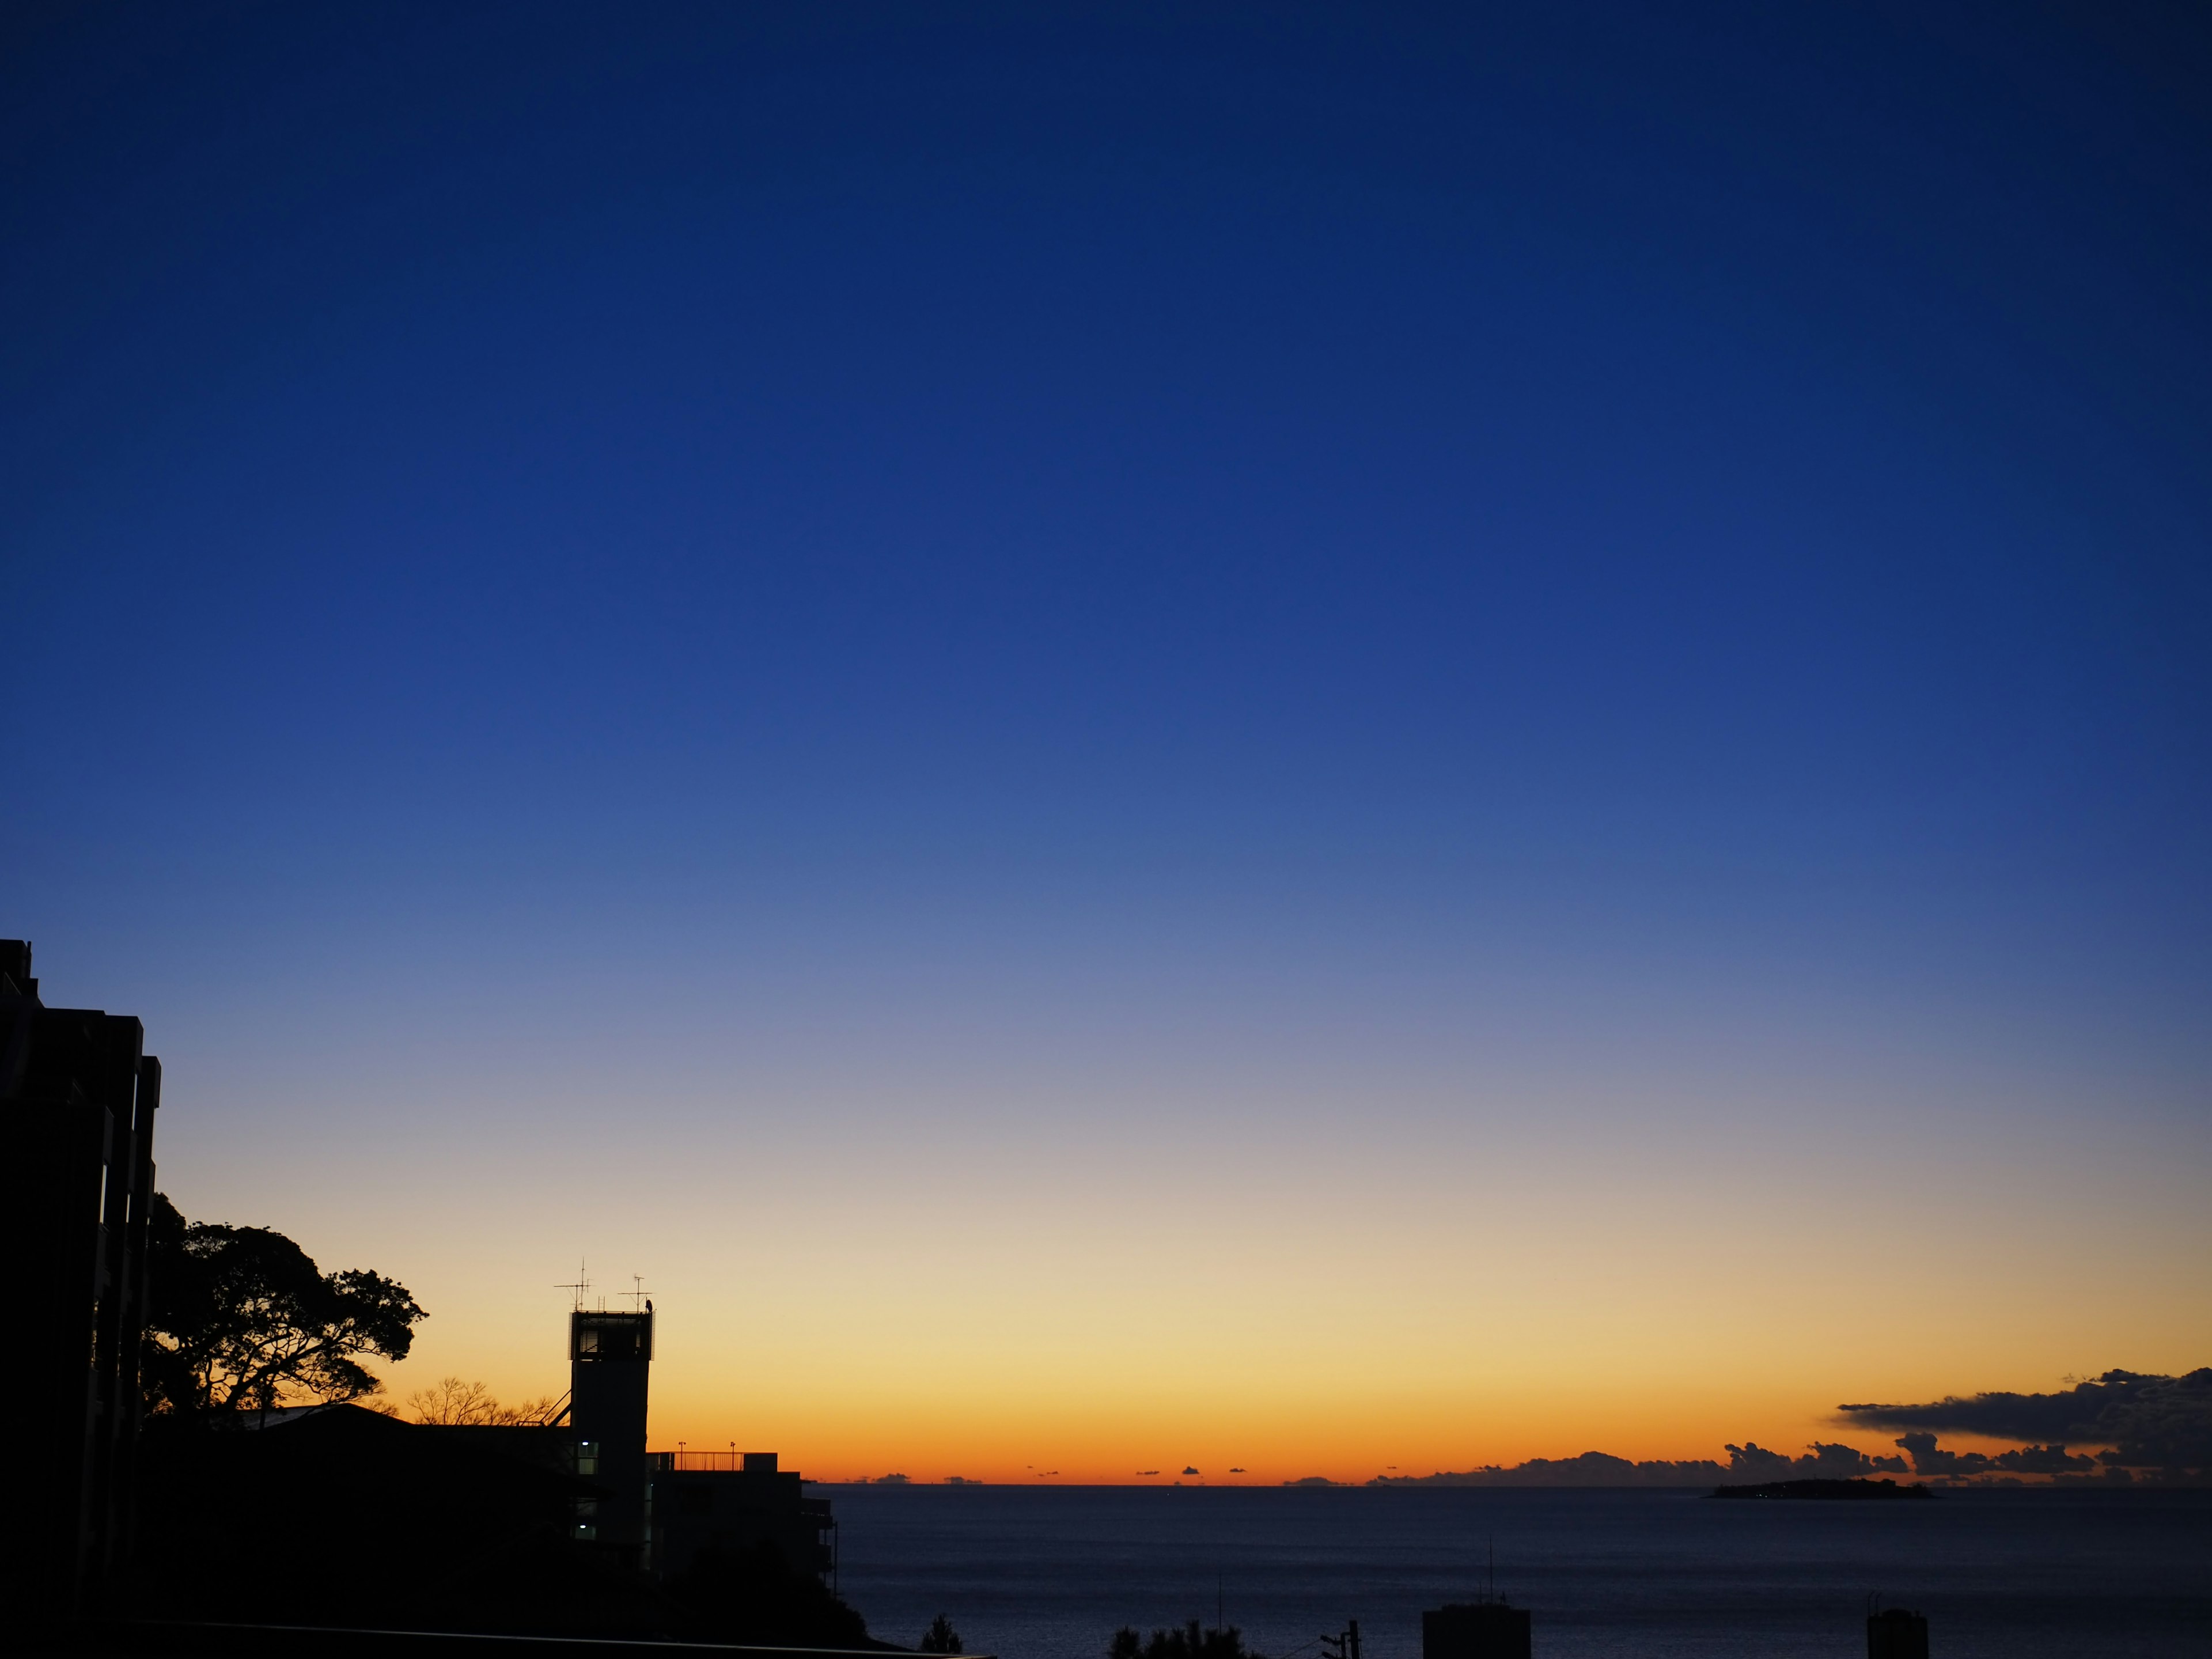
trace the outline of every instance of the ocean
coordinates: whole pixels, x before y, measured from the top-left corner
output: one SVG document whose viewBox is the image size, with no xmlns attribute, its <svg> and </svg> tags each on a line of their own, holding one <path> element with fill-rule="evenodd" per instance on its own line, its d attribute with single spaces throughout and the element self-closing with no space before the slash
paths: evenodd
<svg viewBox="0 0 2212 1659">
<path fill-rule="evenodd" d="M 1533 1611 L 1536 1656 L 1860 1659 L 1869 1596 L 1927 1613 L 1935 1659 L 2212 1659 L 2212 1492 L 1997 1489 L 1948 1492 L 1929 1503 L 1715 1502 L 1695 1492 L 1596 1490 L 975 1487 L 823 1486 L 839 1518 L 841 1589 L 880 1638 L 910 1645 L 939 1612 L 959 1629 L 969 1651 L 1017 1659 L 1101 1659 L 1113 1630 L 1224 1618 L 1270 1659 L 1321 1659 L 1316 1638 L 1358 1620 L 1364 1659 L 1419 1659 L 1420 1611 L 1484 1591 L 1493 1550 L 1497 1593 Z"/>
</svg>

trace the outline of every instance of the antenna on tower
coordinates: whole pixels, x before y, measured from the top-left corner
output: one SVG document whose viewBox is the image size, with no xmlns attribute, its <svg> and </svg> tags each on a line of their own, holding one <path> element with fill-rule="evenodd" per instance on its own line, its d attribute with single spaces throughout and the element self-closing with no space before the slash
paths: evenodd
<svg viewBox="0 0 2212 1659">
<path fill-rule="evenodd" d="M 581 1311 L 584 1308 L 586 1293 L 591 1287 L 584 1261 L 580 1257 L 579 1279 L 572 1284 L 556 1285 L 555 1288 L 567 1289 L 572 1292 L 574 1310 Z"/>
<path fill-rule="evenodd" d="M 630 1296 L 633 1300 L 633 1312 L 639 1312 L 644 1310 L 646 1297 L 649 1294 L 642 1289 L 642 1275 L 633 1274 L 634 1289 L 632 1292 L 618 1293 Z"/>
</svg>

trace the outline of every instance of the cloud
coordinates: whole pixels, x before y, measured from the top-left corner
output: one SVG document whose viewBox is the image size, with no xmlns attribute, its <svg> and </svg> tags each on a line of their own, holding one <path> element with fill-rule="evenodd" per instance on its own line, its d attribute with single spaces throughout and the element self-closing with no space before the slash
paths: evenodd
<svg viewBox="0 0 2212 1659">
<path fill-rule="evenodd" d="M 2212 1367 L 2176 1377 L 2114 1370 L 2059 1394 L 1987 1393 L 1917 1405 L 1860 1404 L 1838 1407 L 1844 1421 L 1867 1427 L 1906 1430 L 1893 1443 L 1905 1455 L 1869 1454 L 1846 1443 L 1814 1442 L 1800 1455 L 1769 1449 L 1753 1441 L 1728 1444 L 1726 1465 L 1709 1459 L 1635 1462 L 1594 1450 L 1576 1456 L 1415 1476 L 1382 1474 L 1368 1484 L 1507 1486 L 1684 1486 L 1759 1483 L 1808 1478 L 1853 1479 L 1906 1474 L 1950 1480 L 2048 1478 L 2077 1482 L 2102 1467 L 2107 1480 L 2181 1481 L 2212 1478 Z M 1939 1429 L 2029 1443 L 1993 1453 L 1944 1450 L 1938 1443 Z M 2069 1449 L 2075 1445 L 2109 1448 L 2100 1455 Z"/>
<path fill-rule="evenodd" d="M 2009 1473 L 2027 1474 L 2056 1474 L 2094 1469 L 2098 1461 L 2086 1455 L 2069 1455 L 2063 1443 L 2045 1446 L 2031 1445 L 1998 1454 L 1992 1461 L 1996 1468 Z"/>
<path fill-rule="evenodd" d="M 1759 1447 L 1755 1442 L 1726 1447 L 1730 1455 L 1729 1474 L 1740 1482 L 1805 1478 L 1850 1479 L 1868 1477 L 1877 1474 L 1907 1472 L 1904 1459 L 1891 1455 L 1871 1456 L 1844 1443 L 1813 1443 L 1807 1454 L 1795 1458 Z"/>
<path fill-rule="evenodd" d="M 2065 1392 L 2042 1395 L 1991 1392 L 1965 1397 L 1953 1395 L 1925 1405 L 1844 1404 L 1837 1407 L 1843 1420 L 1871 1427 L 1960 1432 L 2005 1439 L 2093 1439 L 2099 1419 L 2175 1379 L 2115 1370 Z"/>
<path fill-rule="evenodd" d="M 1923 1431 L 1906 1434 L 1896 1443 L 1910 1454 L 1916 1474 L 1949 1479 L 1967 1479 L 1990 1474 L 2059 1475 L 2090 1472 L 2097 1468 L 2099 1460 L 2084 1454 L 2069 1454 L 2063 1443 L 2025 1446 L 1990 1455 L 1978 1452 L 1956 1453 L 1940 1449 L 1936 1435 Z"/>
<path fill-rule="evenodd" d="M 2212 1366 L 2170 1380 L 2160 1379 L 2161 1387 L 2143 1389 L 2112 1413 L 2108 1425 L 2115 1437 L 2113 1462 L 2122 1467 L 2212 1476 Z"/>
<path fill-rule="evenodd" d="M 1847 1404 L 1838 1407 L 1844 1421 L 1860 1425 L 1911 1430 L 1898 1443 L 1912 1455 L 1917 1472 L 1966 1476 L 1998 1468 L 2014 1473 L 2058 1473 L 2087 1467 L 2087 1460 L 2065 1455 L 2066 1445 L 2085 1443 L 2110 1449 L 2100 1461 L 2108 1467 L 2154 1471 L 2168 1479 L 2212 1474 L 2212 1368 L 2203 1368 L 2177 1377 L 2114 1370 L 2067 1390 L 2051 1394 L 1985 1393 L 1920 1404 Z M 2036 1442 L 1996 1456 L 1941 1452 L 1936 1445 L 1937 1430 Z"/>
<path fill-rule="evenodd" d="M 1896 1442 L 1911 1456 L 1914 1471 L 1923 1475 L 1950 1478 L 1967 1477 L 1987 1473 L 1990 1467 L 1990 1458 L 1978 1452 L 1958 1453 L 1940 1449 L 1936 1434 L 1922 1431 L 1907 1433 Z"/>
</svg>

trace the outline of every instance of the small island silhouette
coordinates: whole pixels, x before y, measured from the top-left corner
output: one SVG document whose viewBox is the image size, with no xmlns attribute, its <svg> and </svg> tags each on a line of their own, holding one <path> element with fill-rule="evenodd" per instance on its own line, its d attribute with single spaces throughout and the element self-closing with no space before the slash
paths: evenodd
<svg viewBox="0 0 2212 1659">
<path fill-rule="evenodd" d="M 1926 1486 L 1917 1484 L 1899 1485 L 1893 1480 L 1836 1479 L 1813 1478 L 1752 1484 L 1717 1486 L 1709 1496 L 1715 1498 L 1753 1499 L 1869 1500 L 1929 1500 L 1935 1496 Z"/>
</svg>

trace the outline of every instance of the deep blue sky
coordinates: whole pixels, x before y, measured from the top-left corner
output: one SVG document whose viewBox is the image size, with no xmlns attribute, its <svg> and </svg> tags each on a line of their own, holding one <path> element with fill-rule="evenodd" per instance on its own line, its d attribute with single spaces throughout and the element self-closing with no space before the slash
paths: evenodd
<svg viewBox="0 0 2212 1659">
<path fill-rule="evenodd" d="M 854 1121 L 1015 1121 L 1048 1098 L 1111 1143 L 1134 1102 L 1316 1083 L 1321 1117 L 1455 1113 L 1521 1123 L 1516 1090 L 1679 1124 L 1693 1151 L 1802 1107 L 1840 1146 L 1883 1137 L 1903 1168 L 1930 1118 L 1983 1149 L 2056 1134 L 2081 1169 L 2149 1124 L 2168 1166 L 2206 1157 L 2212 709 L 2212 33 L 2194 6 L 1123 9 L 444 6 L 15 7 L 0 37 L 0 528 L 9 676 L 0 924 L 35 939 L 50 995 L 143 1012 L 201 1127 L 169 1143 L 213 1208 L 252 1206 L 238 1159 L 320 1113 L 522 1124 L 555 1099 L 670 1142 L 835 1095 Z M 1170 1129 L 1120 1150 L 1176 1165 Z"/>
</svg>

